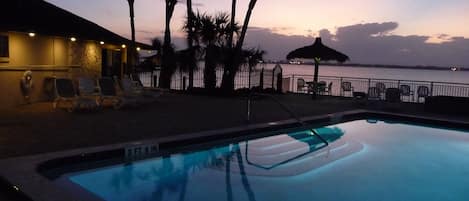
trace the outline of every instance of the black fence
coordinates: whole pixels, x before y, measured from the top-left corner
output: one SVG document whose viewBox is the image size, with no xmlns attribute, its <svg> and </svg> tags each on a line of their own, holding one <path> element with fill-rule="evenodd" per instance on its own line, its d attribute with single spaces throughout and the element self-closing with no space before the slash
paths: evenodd
<svg viewBox="0 0 469 201">
<path fill-rule="evenodd" d="M 338 96 L 347 96 L 352 97 L 355 92 L 361 92 L 367 94 L 369 89 L 373 87 L 377 88 L 380 93 L 380 97 L 384 99 L 385 90 L 389 88 L 398 88 L 401 93 L 401 100 L 405 102 L 424 102 L 426 97 L 433 96 L 444 96 L 465 97 L 469 97 L 469 84 L 459 83 L 422 81 L 408 80 L 377 79 L 371 78 L 338 77 L 328 76 L 319 76 L 318 82 L 326 83 L 327 95 Z M 284 81 L 284 90 L 296 93 L 311 93 L 311 87 L 307 84 L 312 82 L 314 76 L 308 75 L 287 75 L 283 77 Z"/>
<path fill-rule="evenodd" d="M 459 83 L 403 80 L 365 78 L 345 77 L 323 76 L 319 76 L 319 82 L 323 83 L 324 87 L 319 92 L 324 95 L 351 97 L 357 94 L 368 94 L 369 88 L 376 88 L 379 93 L 380 98 L 384 99 L 386 89 L 393 88 L 398 88 L 401 93 L 401 100 L 405 102 L 425 102 L 425 98 L 431 96 L 442 96 L 469 97 L 469 84 Z M 270 88 L 275 89 L 281 87 L 283 92 L 302 93 L 312 93 L 312 86 L 313 76 L 309 75 L 283 75 L 280 83 L 278 75 L 282 75 L 282 68 L 276 68 L 268 70 L 264 69 L 257 69 L 250 72 L 248 68 L 244 67 L 236 74 L 235 81 L 235 89 L 259 87 L 266 89 Z M 176 90 L 186 90 L 189 82 L 189 76 L 187 72 L 177 72 L 172 76 L 171 89 Z M 159 71 L 145 72 L 140 73 L 140 77 L 145 87 L 158 87 Z M 202 70 L 194 71 L 194 87 L 204 88 Z M 223 69 L 217 69 L 216 73 L 217 77 L 217 87 L 220 87 L 223 74 Z"/>
<path fill-rule="evenodd" d="M 235 89 L 250 88 L 263 86 L 261 87 L 265 89 L 270 88 L 277 89 L 277 78 L 281 71 L 273 69 L 271 70 L 267 70 L 257 69 L 249 71 L 248 67 L 244 67 L 239 71 L 237 73 L 235 79 Z M 179 71 L 172 75 L 171 84 L 171 89 L 176 90 L 186 90 L 189 84 L 189 76 L 188 72 L 181 72 Z M 142 82 L 145 87 L 159 87 L 159 81 L 160 71 L 154 71 L 152 72 L 141 72 L 139 75 Z M 199 70 L 194 72 L 194 78 L 193 83 L 194 87 L 200 88 L 204 88 L 203 76 L 203 70 Z M 223 69 L 216 69 L 216 75 L 217 81 L 216 86 L 220 88 L 223 75 Z M 264 80 L 261 83 L 261 78 Z"/>
</svg>

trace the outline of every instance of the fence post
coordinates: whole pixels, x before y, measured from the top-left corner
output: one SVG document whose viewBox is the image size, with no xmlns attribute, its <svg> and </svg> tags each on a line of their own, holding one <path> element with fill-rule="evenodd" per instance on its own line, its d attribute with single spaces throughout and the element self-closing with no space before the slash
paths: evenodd
<svg viewBox="0 0 469 201">
<path fill-rule="evenodd" d="M 156 88 L 158 87 L 157 82 L 157 74 L 154 74 L 152 78 L 153 78 L 153 87 Z"/>
<path fill-rule="evenodd" d="M 183 76 L 182 79 L 183 84 L 182 85 L 182 90 L 185 91 L 186 89 L 186 84 L 187 80 L 186 82 L 186 76 Z"/>
<path fill-rule="evenodd" d="M 295 93 L 296 93 L 294 83 L 295 83 L 294 78 L 295 80 L 295 75 L 292 75 L 291 84 L 291 91 Z"/>
<path fill-rule="evenodd" d="M 369 89 L 371 86 L 371 78 L 368 79 L 368 83 L 367 94 L 369 90 Z"/>
<path fill-rule="evenodd" d="M 343 94 L 342 85 L 343 79 L 344 78 L 340 77 L 340 84 L 339 88 L 340 92 L 340 96 L 345 96 Z"/>
<path fill-rule="evenodd" d="M 433 90 L 434 82 L 431 82 L 430 89 L 430 96 L 433 96 Z"/>
</svg>

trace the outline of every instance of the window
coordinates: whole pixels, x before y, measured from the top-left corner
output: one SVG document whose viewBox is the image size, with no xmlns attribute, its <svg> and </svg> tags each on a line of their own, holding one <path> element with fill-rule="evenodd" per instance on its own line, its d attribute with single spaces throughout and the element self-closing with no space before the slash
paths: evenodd
<svg viewBox="0 0 469 201">
<path fill-rule="evenodd" d="M 8 36 L 2 35 L 0 35 L 0 58 L 3 57 L 4 57 L 8 58 L 9 56 L 9 51 Z"/>
</svg>

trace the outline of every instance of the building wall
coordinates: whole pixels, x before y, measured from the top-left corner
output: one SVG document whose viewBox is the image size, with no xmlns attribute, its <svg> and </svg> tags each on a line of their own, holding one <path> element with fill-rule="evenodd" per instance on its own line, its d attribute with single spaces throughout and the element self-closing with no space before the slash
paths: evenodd
<svg viewBox="0 0 469 201">
<path fill-rule="evenodd" d="M 37 102 L 46 100 L 48 98 L 44 95 L 43 86 L 44 78 L 52 76 L 74 78 L 85 75 L 92 76 L 99 76 L 101 73 L 101 52 L 102 48 L 97 41 L 80 41 L 80 38 L 75 42 L 71 42 L 69 38 L 36 35 L 35 37 L 29 37 L 27 33 L 9 32 L 0 34 L 9 36 L 9 59 L 0 61 L 0 109 L 14 107 L 23 104 L 27 104 L 21 92 L 20 81 L 25 71 L 30 70 L 33 72 L 33 89 L 30 98 L 31 102 Z"/>
</svg>

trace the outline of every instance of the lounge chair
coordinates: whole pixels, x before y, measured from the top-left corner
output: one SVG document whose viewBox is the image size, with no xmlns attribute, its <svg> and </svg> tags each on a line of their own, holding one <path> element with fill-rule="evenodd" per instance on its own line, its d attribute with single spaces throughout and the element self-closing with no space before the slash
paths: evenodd
<svg viewBox="0 0 469 201">
<path fill-rule="evenodd" d="M 137 104 L 144 103 L 148 103 L 156 101 L 160 94 L 155 92 L 156 93 L 146 93 L 146 91 L 135 82 L 128 78 L 124 78 L 120 80 L 119 81 L 120 95 L 126 97 L 130 97 L 134 99 L 139 103 Z"/>
<path fill-rule="evenodd" d="M 160 97 L 163 93 L 162 94 L 162 90 L 155 88 L 145 88 L 142 82 L 137 74 L 131 74 L 131 80 L 132 80 L 137 91 L 140 91 L 143 96 L 152 98 L 156 98 Z"/>
<path fill-rule="evenodd" d="M 122 96 L 118 95 L 116 88 L 115 83 L 113 79 L 109 77 L 103 77 L 98 80 L 103 106 L 107 106 L 111 105 L 114 109 L 119 109 L 125 106 L 129 105 L 137 107 L 137 100 L 134 98 L 126 96 Z"/>
<path fill-rule="evenodd" d="M 72 112 L 81 109 L 93 110 L 97 108 L 99 104 L 93 99 L 85 97 L 81 97 L 76 94 L 75 87 L 71 79 L 61 78 L 55 78 L 53 81 L 54 95 L 55 97 L 53 103 L 53 109 L 59 108 L 63 108 L 70 112 Z"/>
<path fill-rule="evenodd" d="M 99 87 L 97 82 L 96 79 L 91 78 L 87 77 L 80 77 L 82 78 L 78 78 L 78 93 L 80 97 L 88 97 L 86 98 L 94 99 L 98 104 L 98 108 L 100 108 L 102 104 L 102 100 Z"/>
</svg>

